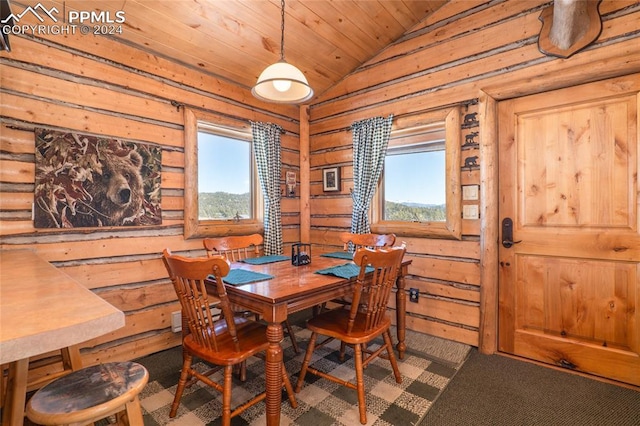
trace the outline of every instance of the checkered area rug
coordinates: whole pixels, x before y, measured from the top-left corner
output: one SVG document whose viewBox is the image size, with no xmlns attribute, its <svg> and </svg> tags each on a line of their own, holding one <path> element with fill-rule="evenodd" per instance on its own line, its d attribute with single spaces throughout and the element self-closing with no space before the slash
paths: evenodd
<svg viewBox="0 0 640 426">
<path fill-rule="evenodd" d="M 365 382 L 368 425 L 417 425 L 461 366 L 469 353 L 469 346 L 418 333 L 407 331 L 406 343 L 409 347 L 403 360 L 398 360 L 403 383 L 396 383 L 389 361 L 378 357 L 365 370 Z M 221 394 L 199 382 L 185 390 L 176 417 L 172 419 L 168 416 L 178 380 L 179 370 L 151 380 L 140 395 L 146 426 L 162 425 L 191 426 L 220 424 Z M 283 389 L 281 425 L 321 426 L 328 425 L 360 425 L 356 391 L 307 373 L 302 390 L 296 396 L 299 407 L 292 409 Z M 324 347 L 316 350 L 311 363 L 314 367 L 355 383 L 353 351 L 348 348 L 343 363 L 339 359 L 339 342 L 335 341 Z M 232 408 L 246 401 L 252 396 L 264 390 L 264 361 L 253 357 L 247 364 L 247 380 L 241 383 L 235 376 L 232 394 Z M 301 352 L 296 355 L 287 336 L 283 342 L 285 365 L 294 387 L 296 382 L 310 334 L 308 330 L 293 325 Z M 239 416 L 232 419 L 232 425 L 266 425 L 264 403 L 258 403 Z M 166 362 L 181 364 L 181 351 L 177 348 L 164 352 L 175 359 Z M 203 362 L 197 362 L 195 367 L 205 372 L 210 367 Z M 220 382 L 221 371 L 211 377 Z M 382 342 L 371 343 L 370 348 L 374 348 Z M 136 360 L 145 366 L 146 359 Z"/>
</svg>

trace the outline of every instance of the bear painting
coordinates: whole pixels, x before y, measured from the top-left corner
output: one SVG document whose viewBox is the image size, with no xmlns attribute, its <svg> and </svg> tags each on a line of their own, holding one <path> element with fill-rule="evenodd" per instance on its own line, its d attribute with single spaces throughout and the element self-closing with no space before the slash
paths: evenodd
<svg viewBox="0 0 640 426">
<path fill-rule="evenodd" d="M 39 228 L 62 228 L 158 225 L 162 223 L 160 191 L 161 149 L 150 145 L 45 129 L 35 129 L 36 149 L 36 178 L 34 196 L 34 227 Z"/>
</svg>

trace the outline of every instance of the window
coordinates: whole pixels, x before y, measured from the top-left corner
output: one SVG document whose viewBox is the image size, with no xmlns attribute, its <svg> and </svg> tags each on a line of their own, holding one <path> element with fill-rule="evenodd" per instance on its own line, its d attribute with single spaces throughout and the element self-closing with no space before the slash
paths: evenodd
<svg viewBox="0 0 640 426">
<path fill-rule="evenodd" d="M 425 135 L 425 142 L 389 147 L 385 158 L 382 194 L 384 201 L 382 205 L 382 219 L 388 221 L 422 222 L 431 221 L 446 221 L 445 148 L 444 139 L 428 141 L 429 135 Z"/>
<path fill-rule="evenodd" d="M 252 161 L 251 142 L 247 140 L 224 135 L 225 130 L 201 122 L 198 127 L 198 220 L 230 220 L 253 219 L 254 212 L 251 194 L 252 190 Z"/>
<path fill-rule="evenodd" d="M 190 238 L 210 236 L 262 232 L 262 196 L 257 180 L 256 166 L 253 158 L 251 130 L 249 126 L 233 127 L 233 123 L 223 122 L 222 118 L 198 112 L 187 110 L 185 114 L 185 237 Z"/>
<path fill-rule="evenodd" d="M 447 237 L 460 239 L 461 235 L 460 198 L 460 113 L 458 107 L 406 120 L 399 125 L 403 127 L 392 130 L 385 160 L 383 172 L 372 210 L 372 231 L 384 233 L 392 232 L 398 235 Z"/>
</svg>

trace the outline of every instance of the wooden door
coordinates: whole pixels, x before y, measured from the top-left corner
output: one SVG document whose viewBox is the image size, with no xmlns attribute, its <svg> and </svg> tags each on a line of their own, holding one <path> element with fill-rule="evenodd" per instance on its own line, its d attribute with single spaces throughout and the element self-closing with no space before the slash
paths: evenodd
<svg viewBox="0 0 640 426">
<path fill-rule="evenodd" d="M 500 102 L 499 109 L 499 219 L 511 218 L 514 244 L 509 248 L 499 244 L 499 350 L 508 353 L 640 386 L 640 260 L 638 158 L 639 144 L 638 115 L 639 106 L 640 74 Z M 503 227 L 500 234 L 501 243 L 505 236 Z"/>
</svg>

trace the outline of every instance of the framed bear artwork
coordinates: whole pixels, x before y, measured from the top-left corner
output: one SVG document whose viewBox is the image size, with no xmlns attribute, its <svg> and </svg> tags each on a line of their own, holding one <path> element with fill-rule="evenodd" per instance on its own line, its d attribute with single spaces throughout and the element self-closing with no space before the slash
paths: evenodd
<svg viewBox="0 0 640 426">
<path fill-rule="evenodd" d="M 35 143 L 36 169 L 34 199 L 34 228 L 47 228 L 109 227 L 157 225 L 162 223 L 161 208 L 161 147 L 93 136 L 35 128 Z"/>
</svg>

